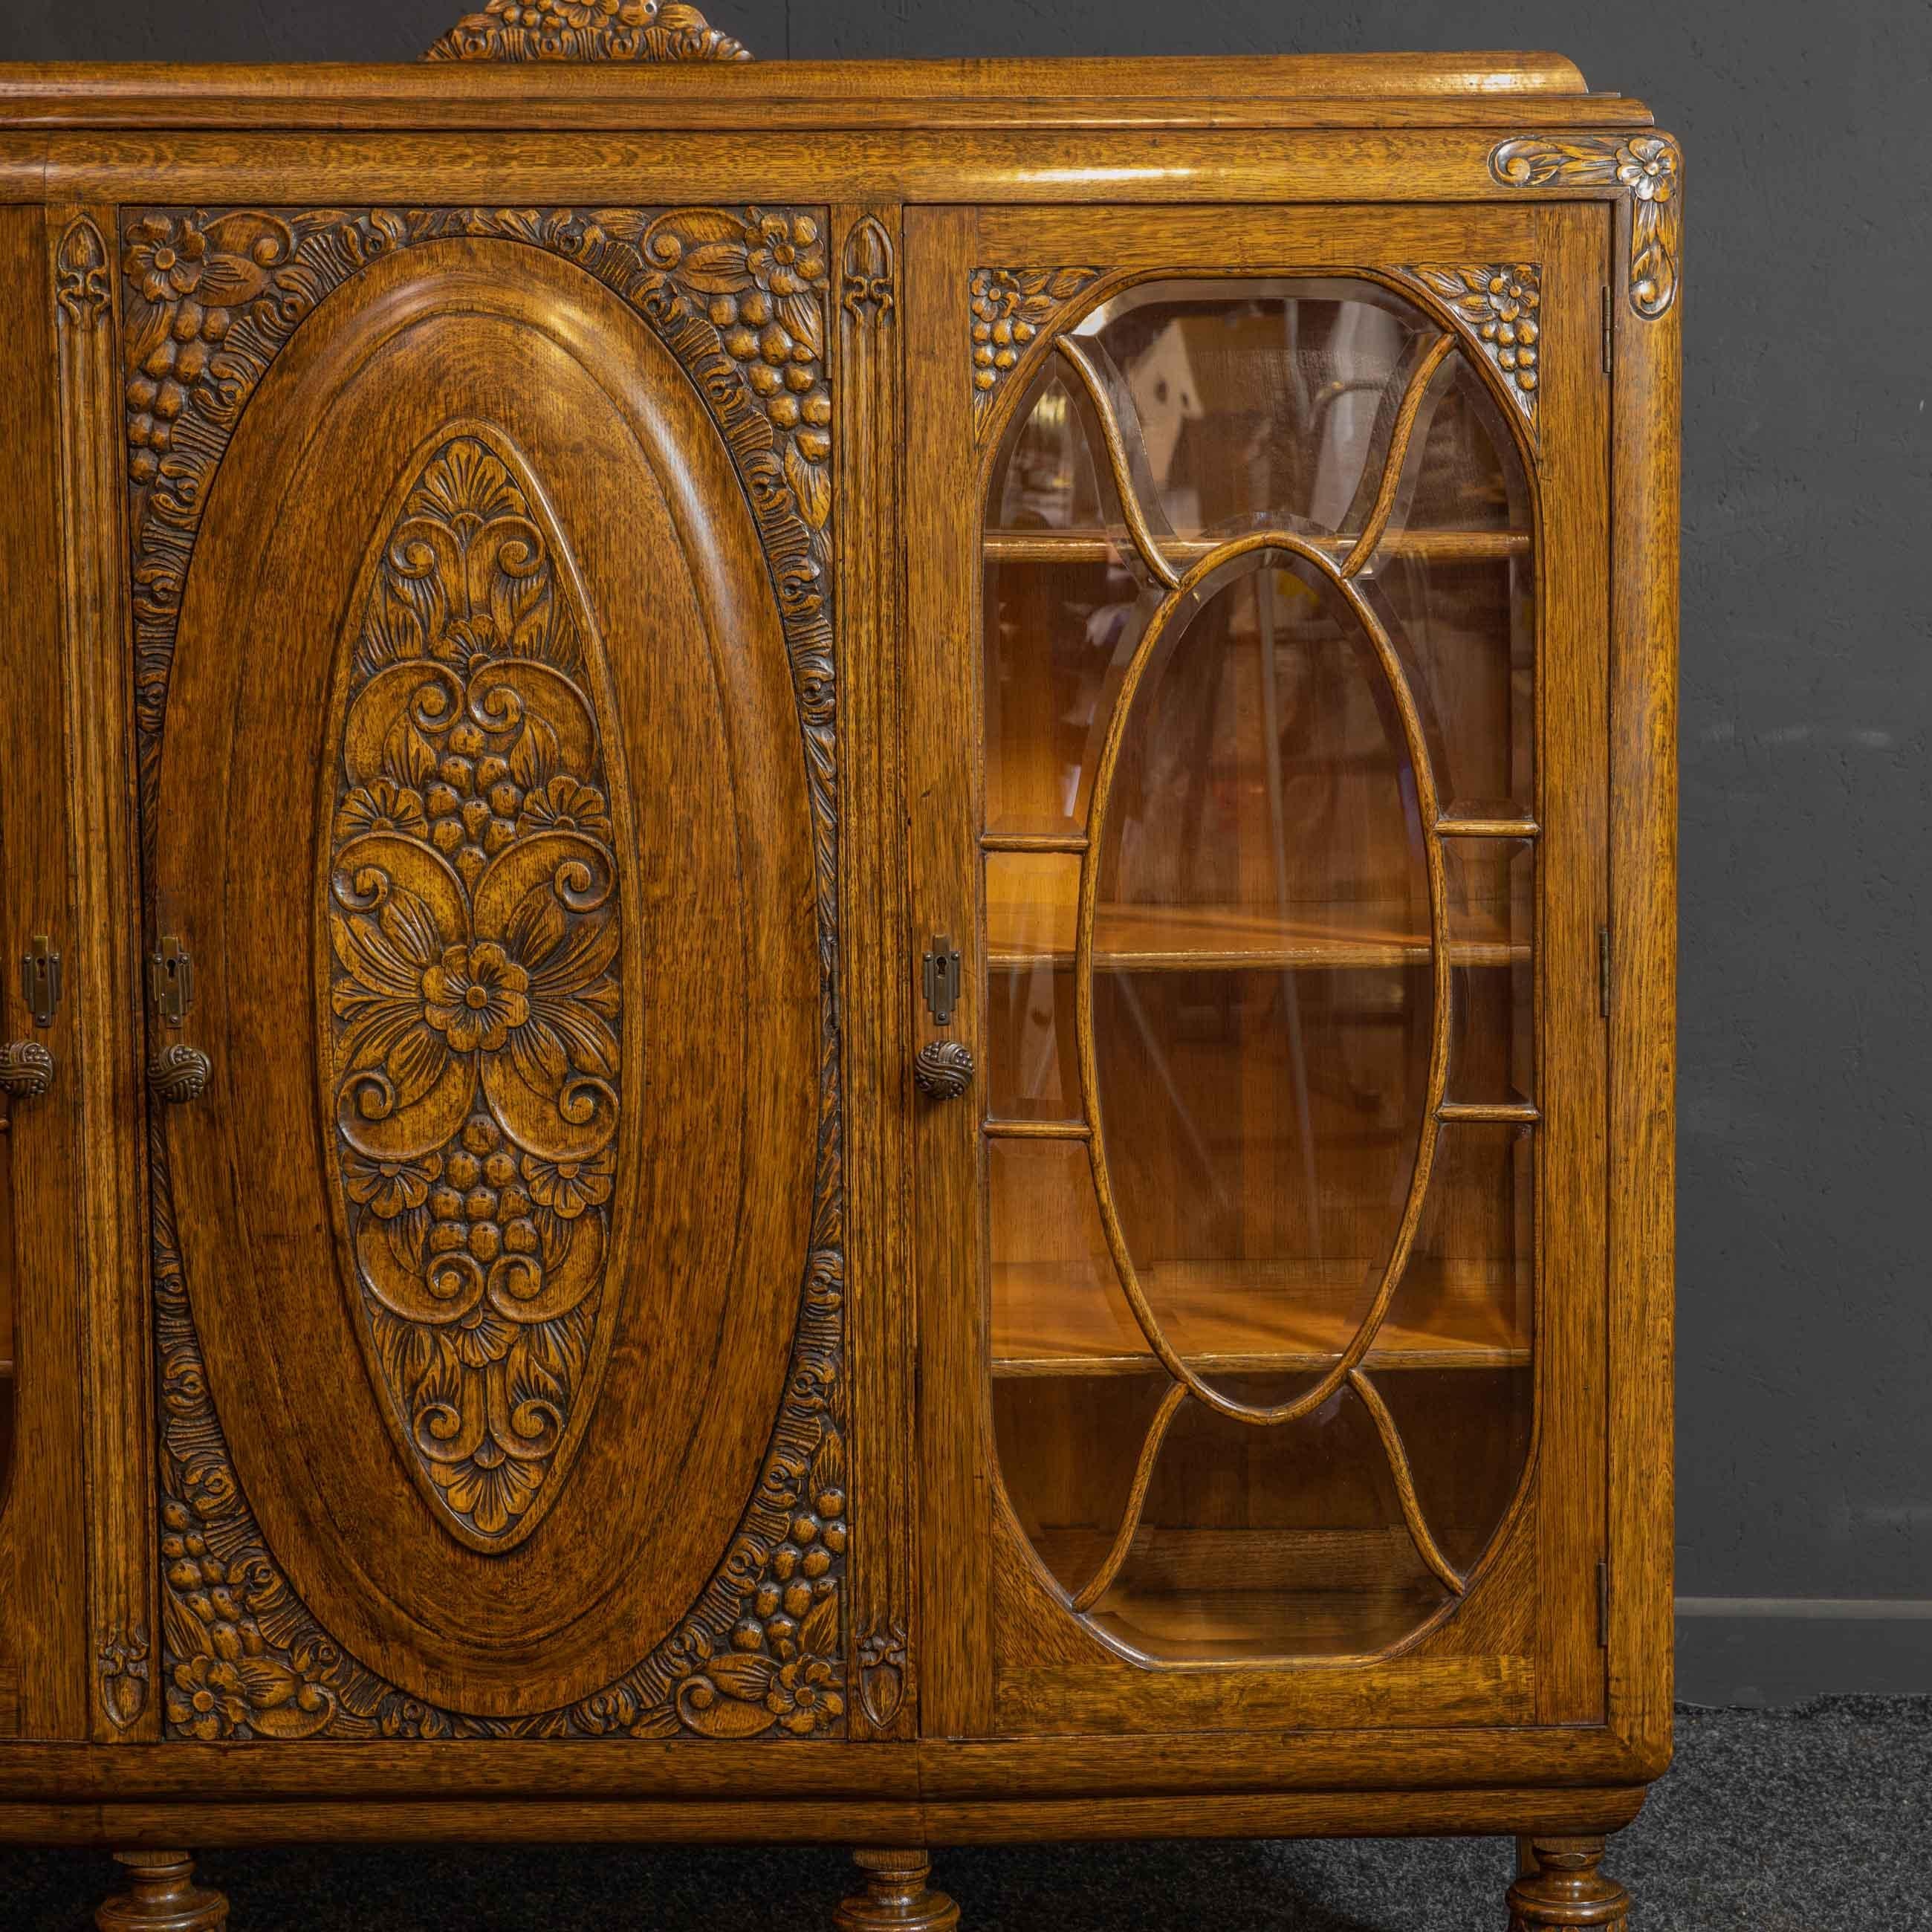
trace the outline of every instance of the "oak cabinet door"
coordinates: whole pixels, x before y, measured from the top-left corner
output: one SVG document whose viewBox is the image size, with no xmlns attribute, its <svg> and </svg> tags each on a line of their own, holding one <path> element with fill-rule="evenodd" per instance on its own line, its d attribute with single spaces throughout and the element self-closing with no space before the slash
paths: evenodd
<svg viewBox="0 0 1932 1932">
<path fill-rule="evenodd" d="M 829 528 L 820 266 L 772 295 L 762 218 L 808 263 L 814 216 L 569 214 L 139 216 L 124 232 L 151 944 L 164 964 L 189 956 L 192 1000 L 176 1024 L 158 983 L 154 1216 L 168 1730 L 200 1738 L 483 1735 L 814 1736 L 842 1727 L 842 1258 L 834 1020 L 830 629 L 820 564 Z"/>
<path fill-rule="evenodd" d="M 933 212 L 912 241 L 914 632 L 934 641 L 913 725 L 916 918 L 962 954 L 957 1015 L 922 1017 L 930 1072 L 959 1044 L 976 1067 L 964 1098 L 932 1100 L 918 1133 L 927 1490 L 928 1724 L 958 1733 L 1587 1721 L 1604 1710 L 1597 1587 L 1604 1521 L 1604 1034 L 1598 942 L 1606 916 L 1606 424 L 1598 326 L 1608 230 L 1600 210 L 1544 209 Z"/>
</svg>

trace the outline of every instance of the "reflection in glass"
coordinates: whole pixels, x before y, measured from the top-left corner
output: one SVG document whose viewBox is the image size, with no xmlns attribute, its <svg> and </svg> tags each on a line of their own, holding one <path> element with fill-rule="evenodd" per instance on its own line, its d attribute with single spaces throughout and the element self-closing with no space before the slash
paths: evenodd
<svg viewBox="0 0 1932 1932">
<path fill-rule="evenodd" d="M 1378 1652 L 1453 1605 L 1506 1515 L 1528 1453 L 1533 1389 L 1537 879 L 1534 506 L 1510 427 L 1477 368 L 1418 307 L 1367 280 L 1282 279 L 1149 284 L 1114 298 L 1034 362 L 993 464 L 986 526 L 985 664 L 991 1363 L 1002 1483 L 1022 1529 L 1075 1609 L 1112 1641 L 1150 1659 L 1190 1661 Z M 1092 896 L 1091 946 L 1081 944 L 1082 891 Z"/>
</svg>

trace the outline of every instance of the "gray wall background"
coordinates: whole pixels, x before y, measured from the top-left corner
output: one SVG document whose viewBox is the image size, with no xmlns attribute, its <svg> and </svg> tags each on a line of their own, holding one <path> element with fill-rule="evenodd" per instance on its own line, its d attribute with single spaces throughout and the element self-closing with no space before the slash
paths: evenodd
<svg viewBox="0 0 1932 1932">
<path fill-rule="evenodd" d="M 1932 894 L 1927 892 L 1932 712 L 1932 437 L 1926 297 L 1932 277 L 1932 9 L 1922 0 L 1544 0 L 1540 6 L 1357 0 L 1306 11 L 1259 0 L 857 0 L 841 5 L 712 0 L 711 16 L 767 58 L 1454 50 L 1532 44 L 1568 54 L 1597 86 L 1642 96 L 1687 146 L 1678 1510 L 1680 1694 L 1700 1701 L 1779 1701 L 1829 1690 L 1932 1690 L 1932 1282 L 1924 1229 L 1932 1104 Z M 4 52 L 25 60 L 388 60 L 412 58 L 466 10 L 464 0 L 8 0 Z"/>
</svg>

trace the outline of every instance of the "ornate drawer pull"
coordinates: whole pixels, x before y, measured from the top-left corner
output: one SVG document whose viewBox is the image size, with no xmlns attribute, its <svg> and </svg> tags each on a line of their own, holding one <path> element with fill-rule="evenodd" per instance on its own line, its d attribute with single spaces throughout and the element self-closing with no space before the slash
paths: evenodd
<svg viewBox="0 0 1932 1932">
<path fill-rule="evenodd" d="M 976 1068 L 970 1049 L 956 1041 L 940 1041 L 931 1043 L 919 1051 L 914 1062 L 914 1078 L 922 1093 L 934 1100 L 953 1100 L 963 1096 L 970 1087 Z"/>
<path fill-rule="evenodd" d="M 16 1100 L 43 1097 L 51 1089 L 56 1069 L 54 1058 L 46 1046 L 34 1040 L 11 1042 L 0 1048 L 0 1091 Z"/>
<path fill-rule="evenodd" d="M 204 1052 L 185 1045 L 175 1044 L 158 1050 L 148 1063 L 148 1076 L 151 1092 L 156 1100 L 167 1105 L 182 1105 L 199 1098 L 206 1088 L 212 1071 L 211 1061 Z"/>
</svg>

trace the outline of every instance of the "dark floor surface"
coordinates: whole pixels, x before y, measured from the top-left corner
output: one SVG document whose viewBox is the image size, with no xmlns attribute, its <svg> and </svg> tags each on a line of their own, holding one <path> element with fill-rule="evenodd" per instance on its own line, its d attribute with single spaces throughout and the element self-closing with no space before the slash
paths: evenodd
<svg viewBox="0 0 1932 1932">
<path fill-rule="evenodd" d="M 1834 1699 L 1786 1712 L 1682 1711 L 1676 1765 L 1606 1862 L 1636 1899 L 1630 1932 L 1911 1932 L 1932 1926 L 1932 1700 Z M 202 1874 L 231 1896 L 233 1932 L 826 1932 L 849 1868 L 832 1852 L 561 1847 L 262 1850 L 210 1852 Z M 1503 1840 L 1420 1840 L 1074 1846 L 939 1852 L 934 1876 L 963 1906 L 962 1932 L 1501 1932 L 1514 1853 Z M 0 1927 L 5 1932 L 82 1932 L 117 1868 L 95 1852 L 0 1851 Z"/>
</svg>

